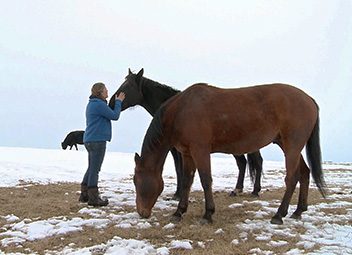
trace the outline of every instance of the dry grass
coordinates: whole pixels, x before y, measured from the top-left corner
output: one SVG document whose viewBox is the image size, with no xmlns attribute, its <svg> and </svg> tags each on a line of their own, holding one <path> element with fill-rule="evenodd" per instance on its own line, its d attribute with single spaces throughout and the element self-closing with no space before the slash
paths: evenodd
<svg viewBox="0 0 352 255">
<path fill-rule="evenodd" d="M 248 233 L 246 242 L 240 241 L 238 245 L 231 244 L 232 239 L 239 239 L 239 235 L 244 231 L 235 226 L 247 219 L 252 219 L 254 214 L 249 211 L 256 211 L 261 208 L 261 204 L 243 203 L 242 207 L 235 209 L 228 208 L 230 204 L 258 200 L 247 194 L 231 198 L 226 192 L 215 192 L 214 197 L 216 205 L 216 212 L 213 218 L 215 223 L 208 225 L 199 224 L 204 211 L 203 192 L 192 192 L 190 206 L 182 221 L 174 229 L 163 229 L 170 221 L 171 212 L 153 210 L 153 214 L 161 225 L 146 229 L 125 229 L 119 228 L 112 224 L 102 230 L 90 227 L 86 227 L 81 231 L 58 236 L 50 237 L 31 242 L 27 241 L 20 246 L 14 245 L 0 248 L 2 252 L 35 252 L 43 254 L 50 250 L 59 250 L 73 243 L 75 248 L 92 246 L 98 244 L 105 243 L 115 236 L 142 240 L 146 239 L 157 247 L 163 246 L 175 239 L 188 239 L 193 241 L 193 247 L 191 251 L 181 249 L 171 250 L 171 254 L 248 254 L 249 249 L 258 248 L 265 250 L 270 250 L 277 254 L 283 253 L 296 247 L 296 243 L 300 240 L 298 234 L 304 233 L 305 229 L 295 226 L 297 236 L 293 238 L 273 236 L 271 240 L 285 240 L 289 244 L 278 247 L 269 246 L 266 241 L 257 241 L 253 235 L 257 232 Z M 82 218 L 91 216 L 80 214 L 78 211 L 87 205 L 78 203 L 79 183 L 61 183 L 48 185 L 24 184 L 15 188 L 0 188 L 0 216 L 15 214 L 21 219 L 47 219 L 53 217 L 65 216 L 69 218 L 78 217 Z M 259 200 L 271 202 L 281 199 L 284 189 L 278 190 L 263 190 Z M 316 189 L 311 189 L 309 196 L 309 205 L 325 202 Z M 346 208 L 323 209 L 326 214 L 347 214 Z M 8 223 L 0 217 L 0 232 L 4 231 Z M 132 212 L 136 209 L 125 207 L 122 212 Z M 116 215 L 119 209 L 108 207 L 103 210 L 113 210 Z M 297 195 L 295 194 L 291 204 L 296 204 Z M 93 254 L 103 254 L 104 251 L 95 250 Z M 223 229 L 223 234 L 214 234 L 219 229 Z M 269 221 L 271 216 L 263 217 L 263 221 Z M 202 242 L 205 247 L 200 247 L 198 242 Z M 346 200 L 351 202 L 350 195 Z M 316 245 L 314 249 L 320 248 Z"/>
</svg>

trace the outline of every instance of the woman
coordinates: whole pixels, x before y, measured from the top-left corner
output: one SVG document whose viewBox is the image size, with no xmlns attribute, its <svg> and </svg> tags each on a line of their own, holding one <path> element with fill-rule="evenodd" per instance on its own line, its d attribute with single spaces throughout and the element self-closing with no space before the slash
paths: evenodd
<svg viewBox="0 0 352 255">
<path fill-rule="evenodd" d="M 123 92 L 115 96 L 115 106 L 113 110 L 107 105 L 108 91 L 106 87 L 103 83 L 97 83 L 92 86 L 88 104 L 86 108 L 86 127 L 83 139 L 84 144 L 88 152 L 88 168 L 81 184 L 81 194 L 79 200 L 81 202 L 88 202 L 88 205 L 97 206 L 104 206 L 108 205 L 108 199 L 103 199 L 99 196 L 98 183 L 99 172 L 101 168 L 105 154 L 106 148 L 106 142 L 111 140 L 112 133 L 111 120 L 118 120 L 120 115 L 121 108 L 121 104 L 125 97 Z"/>
</svg>

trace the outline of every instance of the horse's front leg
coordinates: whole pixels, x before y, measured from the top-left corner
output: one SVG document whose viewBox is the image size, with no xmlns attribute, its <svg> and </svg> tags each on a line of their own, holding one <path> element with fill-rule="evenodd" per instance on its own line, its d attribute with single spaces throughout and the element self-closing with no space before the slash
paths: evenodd
<svg viewBox="0 0 352 255">
<path fill-rule="evenodd" d="M 239 171 L 237 182 L 234 191 L 233 190 L 230 194 L 230 196 L 236 196 L 238 192 L 239 193 L 242 193 L 243 191 L 245 173 L 247 161 L 244 155 L 232 155 L 235 157 L 236 161 Z"/>
<path fill-rule="evenodd" d="M 172 220 L 174 222 L 178 222 L 181 220 L 182 216 L 187 210 L 188 206 L 190 189 L 193 182 L 195 171 L 196 170 L 194 162 L 192 158 L 193 157 L 182 155 L 183 161 L 183 169 L 182 178 L 180 192 L 180 199 L 177 210 L 176 211 L 173 215 Z"/>
<path fill-rule="evenodd" d="M 283 224 L 283 222 L 282 218 L 286 216 L 288 211 L 289 204 L 299 178 L 299 173 L 298 169 L 300 157 L 300 154 L 294 153 L 288 153 L 285 155 L 286 167 L 286 175 L 285 180 L 286 186 L 286 190 L 280 206 L 276 214 L 272 217 L 271 222 L 273 224 Z"/>
<path fill-rule="evenodd" d="M 301 214 L 305 211 L 307 211 L 308 205 L 308 191 L 309 187 L 310 171 L 304 160 L 302 156 L 301 155 L 299 168 L 300 174 L 299 182 L 300 184 L 299 198 L 298 201 L 297 208 L 293 214 L 292 214 L 291 218 L 297 219 L 301 219 Z"/>
<path fill-rule="evenodd" d="M 210 151 L 206 149 L 205 145 L 197 150 L 194 150 L 192 153 L 195 163 L 199 173 L 201 183 L 204 191 L 205 201 L 205 213 L 201 222 L 202 223 L 211 223 L 213 222 L 212 217 L 215 211 L 215 206 L 213 198 L 212 187 L 211 165 L 210 160 Z"/>
<path fill-rule="evenodd" d="M 181 195 L 182 182 L 183 176 L 183 168 L 182 170 L 183 165 L 182 160 L 182 156 L 180 152 L 179 152 L 174 148 L 172 148 L 171 151 L 172 156 L 173 156 L 176 173 L 177 179 L 177 187 L 176 191 L 173 196 L 174 201 L 175 200 L 179 200 Z"/>
</svg>

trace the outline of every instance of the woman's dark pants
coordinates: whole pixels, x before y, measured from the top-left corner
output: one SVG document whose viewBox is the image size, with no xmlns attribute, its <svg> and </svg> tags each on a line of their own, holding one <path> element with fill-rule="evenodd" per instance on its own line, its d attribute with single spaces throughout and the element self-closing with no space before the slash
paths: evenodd
<svg viewBox="0 0 352 255">
<path fill-rule="evenodd" d="M 99 174 L 104 159 L 106 148 L 106 143 L 105 141 L 103 142 L 89 142 L 85 143 L 85 148 L 87 149 L 88 153 L 88 160 L 89 158 L 88 168 L 84 176 L 82 183 L 82 185 L 87 185 L 88 188 L 94 188 L 98 186 L 98 182 Z"/>
</svg>

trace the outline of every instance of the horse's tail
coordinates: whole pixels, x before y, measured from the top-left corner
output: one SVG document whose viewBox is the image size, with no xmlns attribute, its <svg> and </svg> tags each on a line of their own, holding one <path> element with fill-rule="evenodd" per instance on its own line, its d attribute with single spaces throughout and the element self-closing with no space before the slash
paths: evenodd
<svg viewBox="0 0 352 255">
<path fill-rule="evenodd" d="M 306 145 L 306 153 L 308 162 L 314 181 L 323 197 L 325 198 L 326 194 L 325 190 L 326 186 L 324 179 L 322 168 L 322 160 L 320 143 L 319 132 L 320 134 L 319 121 L 319 108 L 316 102 L 313 100 L 315 103 L 317 107 L 318 111 L 318 116 L 315 125 Z"/>
<path fill-rule="evenodd" d="M 255 182 L 257 176 L 261 176 L 263 171 L 262 164 L 263 164 L 263 160 L 259 151 L 251 153 L 249 153 L 247 155 L 248 167 L 252 183 L 256 183 Z"/>
<path fill-rule="evenodd" d="M 247 154 L 247 158 L 248 166 L 251 182 L 254 183 L 256 175 L 256 170 L 254 160 L 251 154 Z"/>
</svg>

